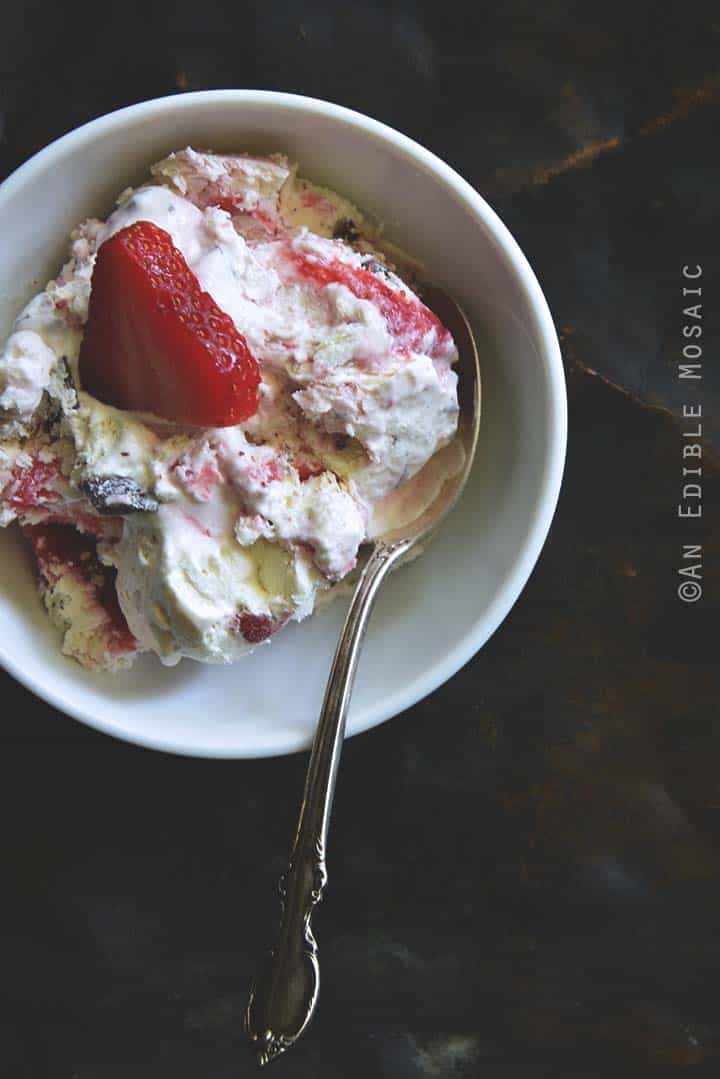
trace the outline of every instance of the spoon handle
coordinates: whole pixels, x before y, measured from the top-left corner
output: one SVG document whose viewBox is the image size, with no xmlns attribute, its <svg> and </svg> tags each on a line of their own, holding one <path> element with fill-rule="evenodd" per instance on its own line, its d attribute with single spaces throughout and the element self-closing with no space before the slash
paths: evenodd
<svg viewBox="0 0 720 1079">
<path fill-rule="evenodd" d="M 260 1064 L 265 1064 L 291 1046 L 307 1027 L 315 1010 L 319 989 L 319 967 L 316 942 L 312 932 L 311 921 L 314 908 L 321 899 L 327 878 L 325 859 L 326 841 L 347 715 L 361 648 L 374 602 L 381 583 L 392 566 L 409 548 L 411 540 L 392 544 L 376 544 L 358 580 L 333 660 L 311 753 L 296 834 L 287 871 L 280 883 L 282 910 L 278 939 L 265 971 L 253 984 L 245 1015 L 245 1027 Z"/>
</svg>

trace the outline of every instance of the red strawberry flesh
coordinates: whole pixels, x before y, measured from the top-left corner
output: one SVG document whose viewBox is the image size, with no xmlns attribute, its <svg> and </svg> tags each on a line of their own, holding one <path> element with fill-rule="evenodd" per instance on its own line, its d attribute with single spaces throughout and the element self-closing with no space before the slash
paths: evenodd
<svg viewBox="0 0 720 1079">
<path fill-rule="evenodd" d="M 110 517 L 100 517 L 86 500 L 77 498 L 67 479 L 63 476 L 59 460 L 56 456 L 43 460 L 37 453 L 30 456 L 30 463 L 16 464 L 5 486 L 0 492 L 0 505 L 10 509 L 22 524 L 34 524 L 47 523 L 72 524 L 82 532 L 87 532 L 97 536 L 111 536 L 117 525 Z"/>
<path fill-rule="evenodd" d="M 258 410 L 260 369 L 244 338 L 231 319 L 200 286 L 198 280 L 166 231 L 147 221 L 140 221 L 116 233 L 101 245 L 94 268 L 88 316 L 80 356 L 80 372 L 83 388 L 101 401 L 121 409 L 150 412 L 170 421 L 204 427 L 230 426 L 245 421 Z"/>
<path fill-rule="evenodd" d="M 249 643 L 254 644 L 260 643 L 282 628 L 287 620 L 287 616 L 280 619 L 274 619 L 267 615 L 256 615 L 247 612 L 234 616 L 230 631 L 238 633 Z"/>
<path fill-rule="evenodd" d="M 104 624 L 95 631 L 102 634 L 108 653 L 114 656 L 135 653 L 137 646 L 119 604 L 115 587 L 115 571 L 101 563 L 97 557 L 95 541 L 92 537 L 80 534 L 72 526 L 52 524 L 22 526 L 22 531 L 34 553 L 39 577 L 43 587 L 52 589 L 61 577 L 70 574 L 104 615 Z"/>
<path fill-rule="evenodd" d="M 298 276 L 322 286 L 337 283 L 343 285 L 358 298 L 372 302 L 383 316 L 389 331 L 394 337 L 399 348 L 406 351 L 425 350 L 427 336 L 434 330 L 435 337 L 430 349 L 430 356 L 441 355 L 448 343 L 449 334 L 436 315 L 425 306 L 419 299 L 392 288 L 370 270 L 353 266 L 339 259 L 323 259 L 308 256 L 290 249 L 289 260 Z"/>
</svg>

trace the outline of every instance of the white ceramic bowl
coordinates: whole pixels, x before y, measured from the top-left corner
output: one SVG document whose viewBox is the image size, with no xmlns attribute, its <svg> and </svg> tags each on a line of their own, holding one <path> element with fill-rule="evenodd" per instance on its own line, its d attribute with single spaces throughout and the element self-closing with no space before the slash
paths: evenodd
<svg viewBox="0 0 720 1079">
<path fill-rule="evenodd" d="M 349 720 L 349 734 L 365 730 L 402 711 L 443 683 L 471 658 L 504 619 L 525 584 L 547 534 L 559 492 L 566 444 L 565 384 L 557 338 L 548 307 L 533 272 L 507 229 L 476 191 L 437 157 L 401 134 L 365 116 L 323 101 L 264 91 L 229 90 L 194 93 L 151 101 L 104 116 L 59 139 L 23 165 L 0 188 L 0 338 L 6 335 L 19 308 L 60 269 L 71 229 L 87 215 L 106 216 L 123 187 L 143 181 L 150 163 L 187 144 L 224 151 L 283 151 L 299 162 L 301 174 L 341 192 L 382 221 L 390 238 L 425 261 L 434 279 L 452 292 L 469 311 L 482 341 L 483 415 L 477 460 L 468 490 L 428 553 L 390 578 L 379 599 L 363 654 Z M 310 740 L 346 603 L 340 602 L 301 625 L 290 626 L 273 642 L 232 667 L 205 666 L 186 660 L 170 670 L 148 656 L 123 676 L 92 675 L 60 654 L 58 640 L 37 599 L 30 561 L 14 528 L 0 535 L 0 661 L 35 694 L 85 723 L 129 741 L 184 754 L 217 757 L 269 756 L 304 748 Z"/>
</svg>

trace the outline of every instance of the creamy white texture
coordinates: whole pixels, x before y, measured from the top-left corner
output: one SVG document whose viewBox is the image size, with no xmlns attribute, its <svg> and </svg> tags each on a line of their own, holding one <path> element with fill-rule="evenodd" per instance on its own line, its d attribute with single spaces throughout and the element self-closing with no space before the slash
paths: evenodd
<svg viewBox="0 0 720 1079">
<path fill-rule="evenodd" d="M 390 496 L 454 436 L 458 421 L 453 341 L 430 324 L 409 348 L 401 342 L 372 293 L 360 297 L 344 282 L 315 280 L 314 265 L 337 264 L 367 275 L 368 255 L 330 237 L 339 218 L 363 226 L 359 212 L 341 197 L 298 180 L 283 158 L 224 157 L 187 150 L 153 166 L 154 182 L 123 194 L 107 222 L 88 221 L 74 234 L 71 259 L 56 280 L 24 310 L 0 360 L 0 410 L 6 436 L 31 434 L 43 397 L 61 407 L 63 435 L 76 447 L 70 480 L 80 491 L 88 480 L 123 478 L 159 504 L 157 511 L 127 513 L 119 542 L 101 544 L 101 558 L 116 566 L 119 601 L 141 649 L 153 650 L 168 664 L 185 655 L 212 662 L 233 660 L 290 618 L 299 620 L 311 613 L 318 593 L 329 589 L 352 569 L 377 503 Z M 258 413 L 240 427 L 196 431 L 109 407 L 79 389 L 78 361 L 97 248 L 115 233 L 142 219 L 167 230 L 201 285 L 238 326 L 260 365 L 263 379 Z M 383 293 L 417 302 L 406 284 L 382 266 Z M 71 386 L 59 358 L 73 374 Z"/>
<path fill-rule="evenodd" d="M 19 330 L 10 336 L 4 352 L 5 361 L 0 374 L 2 388 L 0 392 L 0 410 L 17 413 L 18 417 L 30 417 L 39 405 L 46 385 L 57 358 L 55 352 L 49 348 L 38 334 L 28 330 Z"/>
<path fill-rule="evenodd" d="M 97 602 L 93 587 L 71 572 L 64 572 L 50 583 L 45 584 L 42 589 L 43 602 L 52 621 L 62 635 L 62 652 L 68 656 L 82 657 L 83 665 L 92 670 L 121 670 L 132 666 L 134 654 L 115 654 L 107 645 L 107 614 Z"/>
<path fill-rule="evenodd" d="M 252 643 L 245 640 L 236 621 L 239 610 L 280 623 L 292 616 L 299 619 L 311 613 L 320 578 L 308 556 L 297 556 L 260 537 L 248 548 L 234 541 L 230 506 L 225 529 L 203 531 L 197 526 L 197 517 L 190 517 L 180 505 L 162 505 L 156 514 L 136 515 L 127 522 L 122 544 L 115 559 L 118 568 L 117 589 L 130 628 L 142 647 L 155 651 L 164 662 L 174 663 L 182 654 L 210 662 L 227 662 L 252 649 Z"/>
</svg>

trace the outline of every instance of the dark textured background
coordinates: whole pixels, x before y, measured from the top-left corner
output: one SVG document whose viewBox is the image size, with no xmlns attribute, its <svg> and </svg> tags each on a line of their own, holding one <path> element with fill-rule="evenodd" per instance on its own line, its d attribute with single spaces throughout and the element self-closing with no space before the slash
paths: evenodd
<svg viewBox="0 0 720 1079">
<path fill-rule="evenodd" d="M 347 743 L 332 838 L 329 901 L 317 916 L 326 991 L 315 1027 L 276 1071 L 298 1079 L 534 1076 L 598 1079 L 687 1072 L 706 1079 L 720 1070 L 720 727 L 717 668 L 718 469 L 706 460 L 705 517 L 692 536 L 674 520 L 681 465 L 676 364 L 682 322 L 681 265 L 703 262 L 707 376 L 697 392 L 709 417 L 708 440 L 718 446 L 718 158 L 720 17 L 714 4 L 578 3 L 507 1 L 496 7 L 447 3 L 128 3 L 88 16 L 66 5 L 5 0 L 0 48 L 0 175 L 4 175 L 44 144 L 87 119 L 134 101 L 187 89 L 251 86 L 308 93 L 360 109 L 417 138 L 458 168 L 502 214 L 539 275 L 561 334 L 570 383 L 570 447 L 566 480 L 553 530 L 531 583 L 487 648 L 446 686 L 394 722 Z M 286 851 L 305 758 L 233 763 L 195 762 L 125 747 L 61 717 L 3 676 L 0 799 L 3 876 L 0 897 L 0 1073 L 14 1079 L 223 1079 L 255 1073 L 239 1029 L 247 982 L 276 914 L 269 900 Z M 705 543 L 705 595 L 696 605 L 682 605 L 675 594 L 680 544 Z"/>
</svg>

